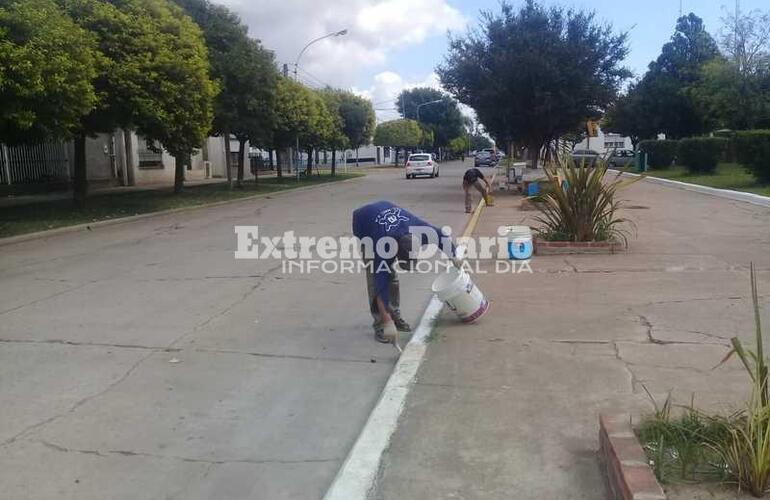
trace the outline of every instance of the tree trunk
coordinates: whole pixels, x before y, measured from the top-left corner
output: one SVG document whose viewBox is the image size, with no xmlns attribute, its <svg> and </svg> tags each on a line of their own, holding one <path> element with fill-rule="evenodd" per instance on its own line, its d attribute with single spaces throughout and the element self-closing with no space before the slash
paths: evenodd
<svg viewBox="0 0 770 500">
<path fill-rule="evenodd" d="M 394 148 L 394 166 L 398 166 L 398 154 L 399 148 L 397 147 Z"/>
<path fill-rule="evenodd" d="M 540 151 L 541 143 L 530 143 L 528 146 L 528 153 L 529 159 L 531 163 L 531 168 L 538 168 L 539 164 L 540 155 Z"/>
<path fill-rule="evenodd" d="M 245 149 L 246 139 L 239 139 L 239 157 L 237 175 L 237 182 L 236 186 L 239 188 L 243 188 L 243 182 L 245 174 L 245 161 L 246 157 L 245 153 Z"/>
<path fill-rule="evenodd" d="M 275 165 L 274 164 L 274 151 L 273 149 L 269 149 L 268 154 L 268 158 L 269 166 L 270 170 L 274 170 Z"/>
<path fill-rule="evenodd" d="M 318 166 L 319 164 L 319 152 L 317 149 L 315 152 L 315 165 Z M 317 175 L 320 175 L 320 169 L 317 168 L 316 171 Z"/>
<path fill-rule="evenodd" d="M 181 193 L 183 189 L 184 184 L 185 164 L 185 155 L 174 155 L 175 163 L 175 169 L 174 192 L 176 194 Z"/>
<path fill-rule="evenodd" d="M 225 160 L 226 176 L 229 188 L 232 189 L 233 187 L 233 182 L 231 166 L 231 153 L 230 136 L 229 132 L 224 132 L 225 144 Z"/>
<path fill-rule="evenodd" d="M 357 146 L 356 151 L 356 167 L 359 167 L 359 149 Z"/>
<path fill-rule="evenodd" d="M 277 151 L 276 152 L 276 162 L 277 176 L 279 179 L 283 177 L 283 170 L 282 172 L 283 164 L 283 159 L 280 150 L 279 150 Z"/>
<path fill-rule="evenodd" d="M 74 146 L 73 185 L 73 200 L 75 207 L 82 208 L 85 206 L 88 188 L 87 177 L 85 153 L 86 141 L 86 135 L 82 133 L 75 137 Z"/>
<path fill-rule="evenodd" d="M 336 150 L 333 150 L 331 156 L 331 175 L 334 176 L 336 175 Z"/>
<path fill-rule="evenodd" d="M 308 177 L 312 174 L 312 170 L 313 164 L 312 166 L 313 158 L 313 149 L 308 147 L 307 152 L 307 167 L 305 171 L 306 178 L 307 177 Z"/>
</svg>

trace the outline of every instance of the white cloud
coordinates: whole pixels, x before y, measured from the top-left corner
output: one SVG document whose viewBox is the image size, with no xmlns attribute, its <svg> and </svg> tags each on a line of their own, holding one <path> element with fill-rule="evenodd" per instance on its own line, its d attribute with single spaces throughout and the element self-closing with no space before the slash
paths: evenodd
<svg viewBox="0 0 770 500">
<path fill-rule="evenodd" d="M 362 72 L 371 72 L 383 67 L 391 51 L 422 42 L 430 36 L 442 35 L 448 30 L 464 30 L 467 22 L 462 14 L 445 0 L 264 0 L 253 2 L 246 0 L 219 0 L 237 13 L 249 27 L 251 36 L 261 39 L 266 47 L 275 51 L 278 63 L 288 63 L 291 71 L 296 57 L 308 41 L 332 32 L 347 29 L 348 35 L 325 39 L 315 44 L 305 52 L 300 62 L 300 78 L 317 85 L 321 82 L 346 88 L 353 85 Z"/>
<path fill-rule="evenodd" d="M 396 110 L 396 99 L 402 90 L 418 87 L 429 87 L 445 92 L 440 83 L 438 75 L 434 72 L 427 74 L 424 78 L 413 81 L 406 81 L 398 74 L 392 71 L 384 71 L 374 76 L 372 86 L 366 89 L 351 89 L 356 93 L 371 100 L 376 110 L 378 122 L 395 119 L 401 117 Z M 475 114 L 472 109 L 460 103 L 459 108 L 463 114 L 475 120 Z"/>
</svg>

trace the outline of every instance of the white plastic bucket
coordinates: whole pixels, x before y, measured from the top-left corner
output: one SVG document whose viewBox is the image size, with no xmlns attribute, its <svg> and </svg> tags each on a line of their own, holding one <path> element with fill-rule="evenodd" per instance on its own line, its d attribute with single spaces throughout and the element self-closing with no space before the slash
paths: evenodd
<svg viewBox="0 0 770 500">
<path fill-rule="evenodd" d="M 483 294 L 473 282 L 465 271 L 453 268 L 442 274 L 432 283 L 432 290 L 463 322 L 470 323 L 481 317 L 489 309 L 489 303 Z"/>
</svg>

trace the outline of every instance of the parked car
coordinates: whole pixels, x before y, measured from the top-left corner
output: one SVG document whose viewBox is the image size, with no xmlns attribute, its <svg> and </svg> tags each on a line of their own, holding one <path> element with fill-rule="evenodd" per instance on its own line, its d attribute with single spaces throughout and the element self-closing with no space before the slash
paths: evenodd
<svg viewBox="0 0 770 500">
<path fill-rule="evenodd" d="M 625 149 L 618 149 L 611 152 L 608 158 L 607 163 L 610 168 L 625 167 L 633 165 L 635 161 L 635 153 L 633 150 Z"/>
<path fill-rule="evenodd" d="M 593 167 L 599 157 L 599 153 L 593 150 L 574 150 L 571 155 L 571 157 L 575 163 L 579 166 L 583 164 L 589 167 Z"/>
<path fill-rule="evenodd" d="M 439 166 L 431 153 L 415 153 L 409 155 L 405 165 L 405 173 L 407 179 L 414 178 L 419 175 L 426 175 L 432 178 L 439 176 Z"/>
<path fill-rule="evenodd" d="M 491 153 L 486 150 L 482 150 L 477 153 L 474 160 L 474 166 L 478 168 L 479 167 L 490 167 L 494 166 L 497 162 L 495 157 Z"/>
</svg>

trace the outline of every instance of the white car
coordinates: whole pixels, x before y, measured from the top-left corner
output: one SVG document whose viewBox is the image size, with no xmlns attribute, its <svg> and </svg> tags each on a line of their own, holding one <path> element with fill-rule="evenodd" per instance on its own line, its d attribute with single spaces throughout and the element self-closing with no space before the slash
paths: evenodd
<svg viewBox="0 0 770 500">
<path fill-rule="evenodd" d="M 405 173 L 407 179 L 414 178 L 419 175 L 426 175 L 432 178 L 439 176 L 439 168 L 438 164 L 430 153 L 415 153 L 409 155 L 405 165 Z"/>
</svg>

